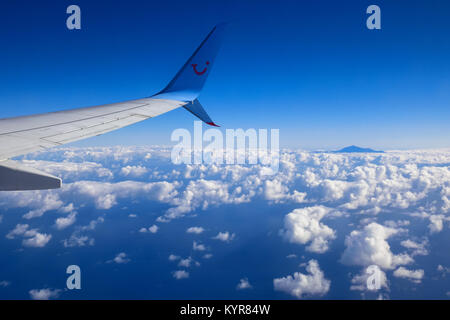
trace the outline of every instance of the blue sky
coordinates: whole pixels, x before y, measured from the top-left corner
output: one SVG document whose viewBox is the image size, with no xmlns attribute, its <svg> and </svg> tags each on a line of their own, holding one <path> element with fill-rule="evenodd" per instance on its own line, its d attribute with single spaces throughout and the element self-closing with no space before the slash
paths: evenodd
<svg viewBox="0 0 450 320">
<path fill-rule="evenodd" d="M 448 147 L 450 112 L 448 106 L 450 95 L 450 25 L 447 14 L 450 8 L 448 1 L 376 1 L 381 8 L 382 30 L 370 31 L 365 27 L 366 9 L 373 1 L 130 1 L 76 1 L 82 12 L 82 31 L 70 31 L 65 28 L 66 8 L 74 1 L 15 1 L 2 5 L 0 35 L 4 48 L 0 53 L 0 95 L 1 117 L 6 117 L 108 103 L 149 96 L 165 86 L 213 26 L 220 21 L 231 21 L 223 46 L 200 100 L 215 122 L 226 128 L 280 128 L 280 145 L 310 149 L 335 148 L 353 144 L 382 149 L 396 149 Z M 174 128 L 193 128 L 192 116 L 181 109 L 122 130 L 82 142 L 77 145 L 154 144 L 170 144 L 170 134 Z"/>
</svg>

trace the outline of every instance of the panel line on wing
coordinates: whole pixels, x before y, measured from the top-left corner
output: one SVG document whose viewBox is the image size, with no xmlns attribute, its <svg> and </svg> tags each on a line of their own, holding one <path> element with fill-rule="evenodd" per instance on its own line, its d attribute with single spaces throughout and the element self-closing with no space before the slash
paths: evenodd
<svg viewBox="0 0 450 320">
<path fill-rule="evenodd" d="M 0 133 L 0 136 L 4 135 L 8 135 L 18 133 L 25 132 L 42 129 L 49 128 L 57 126 L 69 124 L 93 119 L 98 119 L 98 118 L 119 113 L 125 112 L 139 108 L 144 107 L 150 105 L 147 103 L 143 104 L 136 107 L 130 108 L 124 110 L 116 111 L 109 113 L 89 117 L 60 123 L 44 126 L 27 129 L 23 129 L 21 130 L 8 132 Z"/>
<path fill-rule="evenodd" d="M 67 143 L 75 139 L 80 139 L 78 138 L 93 136 L 102 134 L 122 127 L 148 118 L 141 115 L 127 115 L 127 116 L 116 118 L 113 120 L 96 125 L 91 126 L 82 128 L 68 132 L 56 134 L 40 138 L 45 141 L 61 144 Z"/>
</svg>

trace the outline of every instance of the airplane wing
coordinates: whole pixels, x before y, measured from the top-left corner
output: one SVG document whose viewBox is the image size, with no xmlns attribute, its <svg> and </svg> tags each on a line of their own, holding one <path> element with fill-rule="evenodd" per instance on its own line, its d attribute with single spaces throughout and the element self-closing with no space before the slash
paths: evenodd
<svg viewBox="0 0 450 320">
<path fill-rule="evenodd" d="M 165 100 L 148 98 L 119 103 L 50 113 L 6 119 L 0 119 L 0 158 L 5 159 L 61 145 L 106 133 L 167 112 L 186 104 L 185 102 L 173 100 Z"/>
<path fill-rule="evenodd" d="M 18 163 L 7 159 L 21 155 L 61 145 L 106 133 L 162 114 L 182 106 L 208 124 L 215 125 L 197 100 L 199 94 L 211 69 L 215 57 L 218 51 L 224 25 L 218 25 L 209 34 L 165 89 L 152 97 L 105 105 L 53 112 L 49 113 L 4 119 L 0 119 L 0 191 L 21 190 L 33 190 L 59 188 L 61 184 L 61 180 L 46 173 L 22 166 Z"/>
</svg>

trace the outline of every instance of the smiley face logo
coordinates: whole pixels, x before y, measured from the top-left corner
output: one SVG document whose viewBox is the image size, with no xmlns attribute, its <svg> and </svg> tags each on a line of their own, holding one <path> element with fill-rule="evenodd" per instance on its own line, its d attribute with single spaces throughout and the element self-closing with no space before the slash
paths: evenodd
<svg viewBox="0 0 450 320">
<path fill-rule="evenodd" d="M 202 71 L 198 71 L 197 68 L 198 65 L 196 64 L 192 64 L 193 69 L 196 75 L 197 74 L 199 76 L 203 75 L 207 70 L 208 65 L 209 67 L 210 62 L 208 61 L 206 61 L 206 66 Z"/>
</svg>

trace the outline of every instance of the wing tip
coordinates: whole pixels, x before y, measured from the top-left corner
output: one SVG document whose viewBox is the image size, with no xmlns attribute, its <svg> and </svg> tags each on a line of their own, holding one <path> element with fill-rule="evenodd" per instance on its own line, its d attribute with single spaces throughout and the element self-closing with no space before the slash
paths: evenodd
<svg viewBox="0 0 450 320">
<path fill-rule="evenodd" d="M 208 125 L 216 127 L 221 127 L 213 122 L 206 122 Z"/>
</svg>

